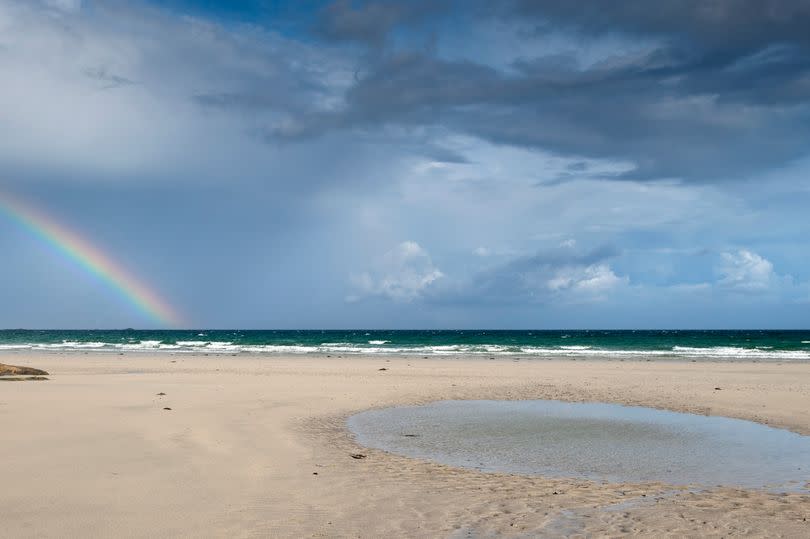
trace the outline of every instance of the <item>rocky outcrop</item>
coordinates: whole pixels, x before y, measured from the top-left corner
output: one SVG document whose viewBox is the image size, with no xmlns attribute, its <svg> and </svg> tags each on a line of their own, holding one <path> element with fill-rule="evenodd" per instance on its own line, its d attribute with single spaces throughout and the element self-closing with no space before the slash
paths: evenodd
<svg viewBox="0 0 810 539">
<path fill-rule="evenodd" d="M 8 365 L 0 363 L 0 376 L 41 376 L 47 375 L 49 374 L 45 371 L 38 369 L 27 367 Z"/>
</svg>

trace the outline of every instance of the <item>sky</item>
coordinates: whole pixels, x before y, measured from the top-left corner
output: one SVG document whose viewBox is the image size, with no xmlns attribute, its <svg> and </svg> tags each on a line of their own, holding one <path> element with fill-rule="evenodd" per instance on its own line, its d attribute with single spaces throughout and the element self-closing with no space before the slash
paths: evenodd
<svg viewBox="0 0 810 539">
<path fill-rule="evenodd" d="M 808 328 L 810 316 L 810 0 L 615 0 L 394 1 L 0 0 L 0 194 L 13 197 L 84 238 L 183 315 L 181 326 L 199 328 Z M 146 316 L 109 285 L 0 211 L 0 328 L 159 328 L 167 322 Z"/>
</svg>

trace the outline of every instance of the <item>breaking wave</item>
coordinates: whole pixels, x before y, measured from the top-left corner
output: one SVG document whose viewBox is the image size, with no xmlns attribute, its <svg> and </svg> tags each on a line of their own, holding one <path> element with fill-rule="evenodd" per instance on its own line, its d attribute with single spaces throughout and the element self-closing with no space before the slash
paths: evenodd
<svg viewBox="0 0 810 539">
<path fill-rule="evenodd" d="M 581 345 L 559 346 L 536 346 L 492 344 L 400 345 L 384 340 L 370 340 L 366 343 L 336 342 L 325 342 L 318 344 L 249 344 L 230 341 L 180 340 L 174 342 L 148 340 L 124 342 L 86 342 L 66 340 L 59 343 L 24 343 L 0 344 L 0 351 L 85 352 L 154 352 L 228 354 L 257 354 L 386 355 L 457 356 L 520 356 L 526 358 L 674 358 L 744 360 L 810 360 L 810 350 L 775 350 L 770 347 L 752 347 L 720 346 L 706 347 L 674 346 L 664 349 L 620 349 Z"/>
</svg>

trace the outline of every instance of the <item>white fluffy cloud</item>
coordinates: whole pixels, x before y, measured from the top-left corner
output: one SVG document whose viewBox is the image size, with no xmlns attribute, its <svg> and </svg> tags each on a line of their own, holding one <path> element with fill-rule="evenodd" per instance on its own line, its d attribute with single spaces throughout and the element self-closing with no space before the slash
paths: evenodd
<svg viewBox="0 0 810 539">
<path fill-rule="evenodd" d="M 387 253 L 378 260 L 373 271 L 369 271 L 352 276 L 352 283 L 357 290 L 357 294 L 349 297 L 348 301 L 355 301 L 365 296 L 381 296 L 395 301 L 410 302 L 422 295 L 433 283 L 445 275 L 434 265 L 428 253 L 417 243 L 413 241 L 405 241 Z"/>
<path fill-rule="evenodd" d="M 530 256 L 518 256 L 476 272 L 470 277 L 457 272 L 447 276 L 434 266 L 428 253 L 415 242 L 408 241 L 400 244 L 378 260 L 375 271 L 353 275 L 352 282 L 357 293 L 347 299 L 355 301 L 365 296 L 385 297 L 392 300 L 409 302 L 420 298 L 429 300 L 434 304 L 539 304 L 553 302 L 577 304 L 602 301 L 614 290 L 629 283 L 627 276 L 618 276 L 606 261 L 615 254 L 609 249 L 599 249 L 584 254 L 570 248 L 538 253 Z M 440 287 L 435 283 L 444 277 Z"/>
<path fill-rule="evenodd" d="M 546 282 L 547 288 L 554 292 L 562 292 L 567 291 L 592 296 L 599 296 L 622 284 L 627 283 L 627 277 L 618 277 L 607 264 L 594 264 L 586 266 L 574 266 L 564 267 L 556 270 L 554 276 Z"/>
<path fill-rule="evenodd" d="M 722 261 L 718 269 L 720 274 L 719 284 L 726 288 L 746 292 L 760 292 L 770 290 L 779 280 L 774 272 L 774 268 L 772 263 L 758 254 L 746 249 L 721 253 Z"/>
</svg>

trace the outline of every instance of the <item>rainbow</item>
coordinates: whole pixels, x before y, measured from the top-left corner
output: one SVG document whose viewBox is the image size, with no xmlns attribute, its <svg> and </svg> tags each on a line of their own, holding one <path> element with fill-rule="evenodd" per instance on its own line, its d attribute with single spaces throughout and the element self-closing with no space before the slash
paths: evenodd
<svg viewBox="0 0 810 539">
<path fill-rule="evenodd" d="M 155 291 L 138 280 L 112 259 L 88 241 L 54 220 L 19 200 L 0 192 L 0 215 L 4 214 L 26 231 L 41 240 L 55 252 L 74 263 L 89 274 L 100 280 L 143 315 L 160 326 L 184 327 L 183 318 Z"/>
</svg>

